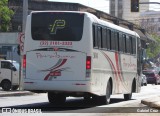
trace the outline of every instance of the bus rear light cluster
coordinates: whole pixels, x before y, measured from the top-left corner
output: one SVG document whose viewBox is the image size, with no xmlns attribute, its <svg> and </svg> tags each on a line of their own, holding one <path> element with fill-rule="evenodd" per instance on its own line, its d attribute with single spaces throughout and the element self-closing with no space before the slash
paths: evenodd
<svg viewBox="0 0 160 116">
<path fill-rule="evenodd" d="M 23 66 L 22 64 L 23 68 L 23 78 L 27 77 L 26 76 L 26 55 L 24 55 L 23 58 Z"/>
<path fill-rule="evenodd" d="M 91 74 L 91 56 L 87 56 L 86 61 L 86 78 L 90 78 Z"/>
<path fill-rule="evenodd" d="M 91 56 L 87 56 L 86 61 L 86 67 L 87 71 L 89 69 L 91 69 Z"/>
<path fill-rule="evenodd" d="M 23 68 L 26 68 L 26 55 L 24 55 L 23 58 Z"/>
</svg>

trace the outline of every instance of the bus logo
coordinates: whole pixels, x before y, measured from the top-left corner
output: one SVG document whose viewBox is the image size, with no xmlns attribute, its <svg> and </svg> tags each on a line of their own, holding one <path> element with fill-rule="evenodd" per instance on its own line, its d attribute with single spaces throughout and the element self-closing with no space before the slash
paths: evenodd
<svg viewBox="0 0 160 116">
<path fill-rule="evenodd" d="M 57 77 L 63 75 L 61 73 L 62 71 L 66 71 L 71 68 L 67 67 L 63 68 L 61 68 L 67 61 L 67 59 L 59 59 L 57 63 L 53 66 L 47 69 L 43 70 L 40 71 L 46 72 L 50 72 L 45 76 L 44 80 L 52 80 L 52 77 L 57 78 Z"/>
<path fill-rule="evenodd" d="M 49 30 L 50 30 L 50 34 L 56 34 L 57 30 L 60 29 L 66 28 L 65 27 L 66 23 L 65 20 L 61 20 L 59 19 L 60 20 L 55 20 L 53 24 L 51 24 Z"/>
</svg>

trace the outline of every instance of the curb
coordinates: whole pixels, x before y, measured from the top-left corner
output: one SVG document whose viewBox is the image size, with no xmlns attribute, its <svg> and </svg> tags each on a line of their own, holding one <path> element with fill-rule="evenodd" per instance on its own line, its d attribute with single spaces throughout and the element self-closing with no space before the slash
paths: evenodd
<svg viewBox="0 0 160 116">
<path fill-rule="evenodd" d="M 16 91 L 14 92 L 8 92 L 0 93 L 0 97 L 4 97 L 15 96 L 23 96 L 30 95 L 34 95 L 35 93 L 27 91 Z"/>
<path fill-rule="evenodd" d="M 158 96 L 156 97 L 148 98 L 141 100 L 141 103 L 153 108 L 160 109 L 160 96 Z"/>
</svg>

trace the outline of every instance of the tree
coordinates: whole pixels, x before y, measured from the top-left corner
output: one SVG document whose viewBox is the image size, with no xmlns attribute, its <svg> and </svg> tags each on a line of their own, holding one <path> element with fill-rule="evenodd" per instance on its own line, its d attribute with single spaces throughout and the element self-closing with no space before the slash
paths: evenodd
<svg viewBox="0 0 160 116">
<path fill-rule="evenodd" d="M 151 37 L 157 42 L 150 42 L 147 48 L 146 53 L 147 51 L 147 57 L 148 55 L 149 59 L 151 58 L 155 58 L 159 53 L 160 55 L 160 37 L 157 32 L 158 28 L 158 22 L 156 22 L 154 21 L 154 17 L 151 18 L 151 17 L 144 16 L 141 21 L 140 23 L 140 27 L 144 29 L 145 29 L 145 31 L 151 35 Z"/>
<path fill-rule="evenodd" d="M 8 0 L 0 0 L 0 31 L 1 31 L 5 32 L 9 30 L 9 26 L 10 24 L 11 18 L 13 15 L 14 14 L 13 10 L 9 9 L 8 4 Z"/>
<path fill-rule="evenodd" d="M 152 34 L 152 39 L 153 37 L 156 41 L 156 43 L 152 42 L 153 43 L 149 43 L 149 45 L 147 49 L 147 54 L 149 58 L 153 58 L 157 56 L 160 52 L 160 36 L 156 35 L 157 34 Z"/>
</svg>

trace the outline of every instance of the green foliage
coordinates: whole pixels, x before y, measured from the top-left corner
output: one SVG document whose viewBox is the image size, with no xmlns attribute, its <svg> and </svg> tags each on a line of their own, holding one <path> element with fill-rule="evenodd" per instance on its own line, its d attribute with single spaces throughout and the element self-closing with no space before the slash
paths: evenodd
<svg viewBox="0 0 160 116">
<path fill-rule="evenodd" d="M 0 0 L 0 31 L 6 32 L 7 31 L 8 31 L 11 19 L 11 17 L 12 17 L 14 13 L 13 10 L 9 9 L 8 6 L 8 0 Z"/>
<path fill-rule="evenodd" d="M 149 58 L 153 58 L 157 56 L 160 52 L 160 36 L 159 36 L 155 34 L 153 34 L 152 37 L 153 38 L 156 40 L 156 43 L 152 42 L 153 43 L 149 43 L 149 45 L 147 49 L 147 54 Z"/>
</svg>

